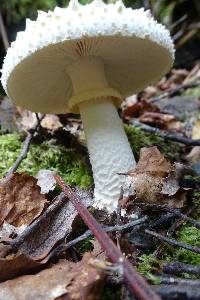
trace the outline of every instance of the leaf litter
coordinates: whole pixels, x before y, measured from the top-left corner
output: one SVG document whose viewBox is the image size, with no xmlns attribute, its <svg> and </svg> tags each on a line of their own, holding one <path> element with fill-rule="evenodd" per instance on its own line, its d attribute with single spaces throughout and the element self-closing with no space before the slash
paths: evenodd
<svg viewBox="0 0 200 300">
<path fill-rule="evenodd" d="M 46 210 L 41 213 L 47 201 L 44 196 L 39 192 L 40 188 L 36 184 L 37 180 L 33 177 L 26 174 L 15 174 L 5 181 L 1 192 L 6 195 L 4 202 L 6 207 L 7 202 L 12 204 L 13 202 L 19 195 L 16 194 L 21 186 L 23 186 L 20 194 L 21 198 L 21 201 L 15 210 L 18 212 L 14 214 L 15 218 L 8 218 L 5 220 L 11 220 L 15 224 L 23 224 L 25 220 L 32 221 L 32 223 L 26 226 L 24 230 L 16 230 L 22 227 L 16 227 L 4 220 L 1 231 L 2 239 L 0 245 L 0 281 L 6 280 L 27 272 L 36 269 L 44 264 L 42 261 L 49 253 L 57 243 L 68 237 L 72 231 L 72 225 L 77 215 L 77 212 L 73 205 L 67 200 L 63 193 L 56 197 Z M 85 190 L 76 188 L 76 192 L 81 198 L 85 206 L 91 206 L 92 200 L 90 193 Z M 35 209 L 37 213 L 33 217 L 30 213 L 35 199 L 36 207 L 37 209 L 37 204 L 36 200 L 44 200 L 40 201 L 43 205 L 39 212 Z M 25 208 L 27 208 L 29 213 L 27 217 Z M 25 199 L 29 202 L 25 205 L 24 203 Z M 9 193 L 9 187 L 13 191 Z M 33 218 L 28 218 L 30 214 Z"/>
<path fill-rule="evenodd" d="M 78 295 L 77 291 L 83 291 L 85 287 L 95 286 L 98 279 L 93 275 L 91 285 L 89 279 L 83 276 L 84 285 L 79 278 L 81 272 L 89 269 L 89 259 L 93 254 L 88 254 L 88 261 L 85 255 L 81 261 L 76 263 L 65 260 L 60 260 L 54 264 L 48 262 L 48 254 L 60 243 L 65 243 L 65 238 L 71 239 L 70 235 L 73 231 L 73 225 L 76 215 L 62 194 L 58 196 L 52 201 L 48 194 L 54 190 L 55 183 L 46 170 L 36 178 L 28 179 L 27 190 L 31 187 L 31 180 L 38 185 L 39 197 L 34 191 L 30 200 L 24 191 L 22 204 L 18 199 L 18 207 L 13 207 L 14 198 L 19 194 L 20 188 L 13 189 L 13 185 L 8 184 L 6 193 L 8 198 L 7 202 L 2 201 L 1 219 L 0 268 L 0 280 L 14 279 L 0 283 L 0 299 L 41 299 L 85 299 L 96 299 L 95 296 L 99 296 L 102 286 L 97 284 L 98 290 L 94 293 Z M 188 189 L 182 187 L 181 182 L 185 174 L 183 165 L 167 161 L 155 147 L 141 149 L 141 155 L 136 169 L 127 173 L 127 185 L 124 189 L 124 197 L 122 203 L 125 207 L 138 201 L 142 201 L 158 210 L 160 219 L 158 219 L 156 224 L 164 224 L 164 231 L 168 230 L 166 223 L 161 220 L 167 219 L 168 215 L 159 210 L 162 205 L 167 206 L 173 210 L 178 208 L 187 209 L 186 201 L 188 197 Z M 134 107 L 129 107 L 123 116 L 127 119 L 136 117 L 154 126 L 170 131 L 186 133 L 185 127 L 180 126 L 180 114 L 174 112 L 180 110 L 180 99 L 178 107 L 172 108 L 166 115 L 166 106 L 170 103 L 176 106 L 177 100 L 170 97 L 177 85 L 186 84 L 190 79 L 192 73 L 185 70 L 172 70 L 171 75 L 162 80 L 156 87 L 149 87 L 143 92 L 141 97 Z M 139 225 L 134 232 L 134 237 L 138 236 L 138 241 L 134 242 L 130 255 L 130 250 L 126 251 L 136 264 L 138 255 L 146 252 L 141 250 L 143 230 Z M 168 95 L 165 99 L 165 109 L 154 99 L 159 93 L 164 91 Z M 44 199 L 43 206 L 37 203 L 37 213 L 33 209 L 31 201 L 39 198 Z M 193 123 L 193 136 L 198 137 L 199 121 Z M 144 235 L 148 252 L 153 238 L 147 239 L 148 235 Z M 128 235 L 122 236 L 119 242 L 123 248 L 123 238 L 128 244 Z M 151 227 L 155 217 L 154 212 L 149 211 Z M 200 158 L 197 152 L 190 161 L 192 166 L 195 155 L 195 163 Z M 48 130 L 54 131 L 51 120 L 53 117 L 48 122 Z M 26 197 L 30 202 L 27 207 L 24 202 Z M 79 120 L 75 120 L 76 128 L 79 128 Z M 121 223 L 125 222 L 126 218 L 121 217 Z M 100 279 L 104 277 L 100 273 Z M 92 274 L 90 269 L 89 274 Z"/>
<path fill-rule="evenodd" d="M 185 204 L 186 198 L 187 189 L 181 188 L 179 184 L 181 164 L 172 164 L 164 158 L 156 146 L 152 146 L 154 147 L 142 148 L 140 152 L 140 157 L 137 165 L 135 169 L 130 171 L 126 174 L 127 178 L 125 184 L 123 188 L 124 192 L 124 196 L 121 202 L 122 208 L 126 207 L 127 204 L 131 204 L 132 200 L 133 201 L 141 200 L 148 203 L 168 204 L 167 205 L 172 208 L 181 208 Z"/>
</svg>

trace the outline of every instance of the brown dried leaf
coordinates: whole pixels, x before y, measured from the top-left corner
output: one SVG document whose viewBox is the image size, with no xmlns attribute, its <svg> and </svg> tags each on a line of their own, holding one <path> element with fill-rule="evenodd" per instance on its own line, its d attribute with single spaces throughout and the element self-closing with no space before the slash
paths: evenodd
<svg viewBox="0 0 200 300">
<path fill-rule="evenodd" d="M 14 280 L 8 281 L 0 284 L 0 299 L 9 300 L 9 299 L 16 300 L 20 299 L 21 300 L 34 299 L 41 300 L 66 299 L 64 298 L 60 297 L 66 295 L 69 300 L 96 300 L 100 298 L 104 276 L 102 271 L 93 268 L 88 264 L 90 259 L 94 257 L 92 254 L 86 254 L 80 262 L 75 263 L 64 260 L 59 261 L 59 263 L 50 268 L 35 275 L 28 275 L 17 278 Z"/>
<path fill-rule="evenodd" d="M 197 161 L 200 161 L 200 146 L 196 146 L 194 147 L 193 147 L 191 151 L 185 158 L 190 165 L 193 165 L 199 162 Z"/>
<path fill-rule="evenodd" d="M 136 103 L 131 106 L 129 106 L 123 111 L 123 115 L 125 118 L 129 118 L 138 117 L 144 113 L 145 112 L 160 112 L 160 109 L 155 105 L 151 103 L 144 100 L 141 101 Z"/>
<path fill-rule="evenodd" d="M 4 221 L 1 227 L 0 234 L 0 241 L 7 241 L 11 240 L 15 237 L 22 234 L 23 231 L 25 230 L 27 226 L 25 225 L 19 226 L 21 227 L 16 227 L 10 224 L 5 221 Z"/>
<path fill-rule="evenodd" d="M 172 115 L 155 112 L 145 112 L 144 114 L 140 116 L 139 121 L 146 124 L 162 129 L 174 131 L 180 131 L 182 130 L 182 126 L 181 122 L 177 121 L 175 117 L 175 116 Z"/>
<path fill-rule="evenodd" d="M 10 224 L 19 227 L 25 224 L 27 225 L 31 223 L 36 217 L 40 215 L 47 201 L 43 195 L 41 195 L 39 187 L 37 185 L 37 180 L 33 177 L 25 173 L 21 174 L 15 173 L 8 178 L 0 181 L 0 225 L 5 221 Z"/>
<path fill-rule="evenodd" d="M 179 208 L 183 206 L 186 200 L 186 195 L 187 191 L 180 188 L 179 184 L 179 180 L 181 177 L 181 170 L 183 170 L 183 166 L 179 164 L 175 164 L 172 166 L 170 162 L 168 162 L 156 147 L 150 147 L 148 148 L 142 148 L 140 152 L 140 158 L 137 167 L 133 170 L 128 172 L 128 176 L 125 183 L 124 188 L 124 197 L 121 202 L 121 205 L 124 207 L 133 200 L 141 200 L 149 203 L 153 203 L 166 204 L 171 207 L 175 208 Z"/>
<path fill-rule="evenodd" d="M 23 253 L 30 256 L 36 260 L 40 260 L 47 256 L 56 243 L 65 238 L 68 237 L 72 230 L 72 224 L 75 218 L 78 214 L 72 203 L 67 200 L 62 192 L 56 199 L 39 218 L 32 223 L 23 233 L 23 235 L 15 240 L 13 240 L 12 244 L 19 244 L 18 248 L 18 252 Z M 89 192 L 81 189 L 77 189 L 76 192 L 80 197 L 86 207 L 90 206 L 92 203 L 92 198 Z M 23 242 L 19 243 L 20 238 Z"/>
<path fill-rule="evenodd" d="M 163 82 L 162 80 L 158 85 L 161 90 L 171 89 L 175 87 L 176 87 L 177 84 L 182 84 L 186 77 L 188 76 L 189 72 L 187 70 L 183 69 L 172 69 L 171 72 L 170 76 Z"/>
<path fill-rule="evenodd" d="M 145 147 L 140 150 L 140 157 L 138 163 L 136 167 L 133 171 L 129 171 L 127 175 L 134 175 L 135 173 L 140 174 L 146 173 L 150 174 L 154 176 L 162 177 L 166 177 L 170 172 L 174 170 L 174 167 L 165 158 L 160 152 L 156 146 L 151 146 L 153 147 Z"/>
<path fill-rule="evenodd" d="M 14 278 L 17 276 L 24 274 L 28 271 L 39 268 L 42 264 L 42 263 L 34 261 L 32 258 L 23 254 L 20 254 L 15 256 L 10 255 L 8 256 L 4 259 L 0 258 L 0 281 L 3 281 Z M 0 296 L 0 299 L 4 299 L 2 298 Z"/>
</svg>

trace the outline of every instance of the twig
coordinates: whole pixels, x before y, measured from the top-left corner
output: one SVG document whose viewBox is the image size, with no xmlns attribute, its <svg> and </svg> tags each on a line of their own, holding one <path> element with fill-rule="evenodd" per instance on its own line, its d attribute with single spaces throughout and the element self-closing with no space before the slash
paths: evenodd
<svg viewBox="0 0 200 300">
<path fill-rule="evenodd" d="M 93 234 L 91 230 L 87 230 L 85 233 L 71 241 L 68 242 L 68 243 L 60 245 L 52 251 L 48 257 L 48 261 L 49 260 L 52 258 L 58 257 L 64 252 L 71 247 L 75 246 L 78 243 L 88 238 L 93 236 Z M 111 232 L 124 232 L 128 231 L 134 227 L 138 225 L 142 224 L 146 222 L 148 218 L 146 217 L 142 217 L 144 218 L 139 219 L 123 225 L 117 225 L 113 226 L 103 227 L 103 230 L 108 233 Z"/>
<path fill-rule="evenodd" d="M 0 33 L 2 37 L 2 40 L 4 45 L 5 51 L 9 48 L 9 42 L 5 27 L 1 12 L 0 13 Z"/>
<path fill-rule="evenodd" d="M 23 160 L 24 159 L 25 159 L 29 150 L 30 144 L 33 137 L 35 133 L 40 125 L 38 122 L 29 130 L 29 131 L 27 136 L 25 140 L 21 151 L 18 157 L 13 165 L 9 170 L 5 176 L 6 178 L 8 177 L 16 171 Z M 44 114 L 40 119 L 40 121 L 44 118 Z"/>
<path fill-rule="evenodd" d="M 94 218 L 81 202 L 78 196 L 74 193 L 70 187 L 65 185 L 64 181 L 57 175 L 54 176 L 57 182 L 62 189 L 65 194 L 73 204 L 86 224 L 93 233 L 99 242 L 102 248 L 106 253 L 109 259 L 114 263 L 120 263 L 123 269 L 123 275 L 127 282 L 131 290 L 138 299 L 143 300 L 160 300 L 160 297 L 155 293 L 142 276 L 137 273 L 129 262 L 125 258 L 122 253 L 110 238 L 104 231 L 102 227 Z"/>
<path fill-rule="evenodd" d="M 195 265 L 187 264 L 179 262 L 174 262 L 170 263 L 164 263 L 162 267 L 163 271 L 163 272 L 171 274 L 176 274 L 187 273 L 196 275 L 200 276 L 200 265 Z"/>
<path fill-rule="evenodd" d="M 184 284 L 177 285 L 166 285 L 163 284 L 159 285 L 153 286 L 153 289 L 158 293 L 159 293 L 163 300 L 164 299 L 169 299 L 173 300 L 177 299 L 192 300 L 199 300 L 200 298 L 200 286 L 198 285 L 189 286 Z"/>
<path fill-rule="evenodd" d="M 167 285 L 176 284 L 183 284 L 189 286 L 187 287 L 191 286 L 195 286 L 200 285 L 200 280 L 196 279 L 197 280 L 186 279 L 175 277 L 170 276 L 166 275 L 163 274 L 163 275 L 156 276 L 156 277 L 160 282 L 160 284 L 169 284 Z"/>
<path fill-rule="evenodd" d="M 157 238 L 158 239 L 163 241 L 171 245 L 186 249 L 187 250 L 200 254 L 200 248 L 198 247 L 193 246 L 186 244 L 177 241 L 166 237 L 160 234 L 153 231 L 151 231 L 147 229 L 146 228 L 145 233 L 146 233 Z"/>
<path fill-rule="evenodd" d="M 174 213 L 168 212 L 163 215 L 161 215 L 161 217 L 154 222 L 150 227 L 152 229 L 158 228 L 162 226 L 163 225 L 167 225 L 165 224 L 172 220 L 176 218 L 176 214 Z"/>
<path fill-rule="evenodd" d="M 190 88 L 194 88 L 200 86 L 200 82 L 194 82 L 192 83 L 187 83 L 178 85 L 177 84 L 175 88 L 170 89 L 166 92 L 161 94 L 160 96 L 150 99 L 151 103 L 154 103 L 168 97 L 171 97 L 182 91 Z"/>
<path fill-rule="evenodd" d="M 165 139 L 169 140 L 190 146 L 200 146 L 200 139 L 193 139 L 195 140 L 189 138 L 178 135 L 172 134 L 168 132 L 160 130 L 160 129 L 144 124 L 134 120 L 131 120 L 128 122 L 136 127 L 138 127 L 147 132 L 151 133 L 156 134 L 162 138 Z"/>
<path fill-rule="evenodd" d="M 160 205 L 158 209 L 161 210 L 165 211 L 169 213 L 170 214 L 162 217 L 158 220 L 152 225 L 152 228 L 155 227 L 159 226 L 159 222 L 160 223 L 163 223 L 165 220 L 162 222 L 162 218 L 166 219 L 167 220 L 174 217 L 178 217 L 183 220 L 187 222 L 197 228 L 200 229 L 200 222 L 199 222 L 192 218 L 187 216 L 187 215 L 182 213 L 176 209 L 172 209 L 168 207 L 163 205 L 163 206 Z M 147 203 L 139 203 L 138 207 L 139 206 L 144 206 L 149 207 L 145 204 Z M 151 204 L 149 204 L 151 208 L 152 207 Z M 191 213 L 191 210 L 190 212 L 187 213 Z"/>
<path fill-rule="evenodd" d="M 117 212 L 116 224 L 119 225 L 121 224 L 121 208 L 120 201 L 122 201 L 124 192 L 123 189 L 123 188 L 121 185 L 120 193 L 118 201 L 117 209 L 116 214 Z M 120 241 L 121 235 L 120 231 L 116 231 L 116 239 L 118 248 L 120 248 Z"/>
<path fill-rule="evenodd" d="M 170 31 L 174 29 L 176 27 L 182 23 L 188 18 L 187 14 L 185 14 L 172 24 L 171 24 L 169 28 L 170 30 Z"/>
<path fill-rule="evenodd" d="M 178 211 L 174 211 L 174 214 L 179 217 L 185 221 L 186 221 L 195 227 L 199 229 L 200 229 L 200 222 L 197 221 Z M 170 211 L 173 212 L 173 210 Z"/>
</svg>

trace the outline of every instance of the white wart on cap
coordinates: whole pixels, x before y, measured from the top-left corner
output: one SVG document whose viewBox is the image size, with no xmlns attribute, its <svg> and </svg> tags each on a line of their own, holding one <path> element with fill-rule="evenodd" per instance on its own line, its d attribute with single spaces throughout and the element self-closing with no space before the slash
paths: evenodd
<svg viewBox="0 0 200 300">
<path fill-rule="evenodd" d="M 16 41 L 11 44 L 4 61 L 1 80 L 4 88 L 11 99 L 18 105 L 35 112 L 52 113 L 64 113 L 69 111 L 81 114 L 86 135 L 95 184 L 95 206 L 99 208 L 106 208 L 110 212 L 116 210 L 120 188 L 124 180 L 123 176 L 116 175 L 118 173 L 127 171 L 135 166 L 135 161 L 126 136 L 124 133 L 122 123 L 118 116 L 116 108 L 121 102 L 123 97 L 136 93 L 148 85 L 157 82 L 170 68 L 174 58 L 174 48 L 172 40 L 167 29 L 155 21 L 149 12 L 142 9 L 134 10 L 125 7 L 121 1 L 117 1 L 116 4 L 106 4 L 99 0 L 96 0 L 90 4 L 82 6 L 76 1 L 71 1 L 67 8 L 57 8 L 52 12 L 39 12 L 36 21 L 27 20 L 25 32 L 18 32 Z"/>
</svg>

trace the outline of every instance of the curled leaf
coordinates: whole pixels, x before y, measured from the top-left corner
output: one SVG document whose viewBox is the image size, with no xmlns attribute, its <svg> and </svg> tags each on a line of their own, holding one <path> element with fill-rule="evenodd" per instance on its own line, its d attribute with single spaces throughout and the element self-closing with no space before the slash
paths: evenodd
<svg viewBox="0 0 200 300">
<path fill-rule="evenodd" d="M 36 217 L 40 215 L 47 201 L 44 196 L 40 193 L 40 189 L 37 185 L 37 180 L 33 177 L 25 173 L 20 174 L 16 173 L 7 178 L 0 181 L 0 225 L 5 221 L 8 223 L 17 227 L 30 224 Z"/>
</svg>

